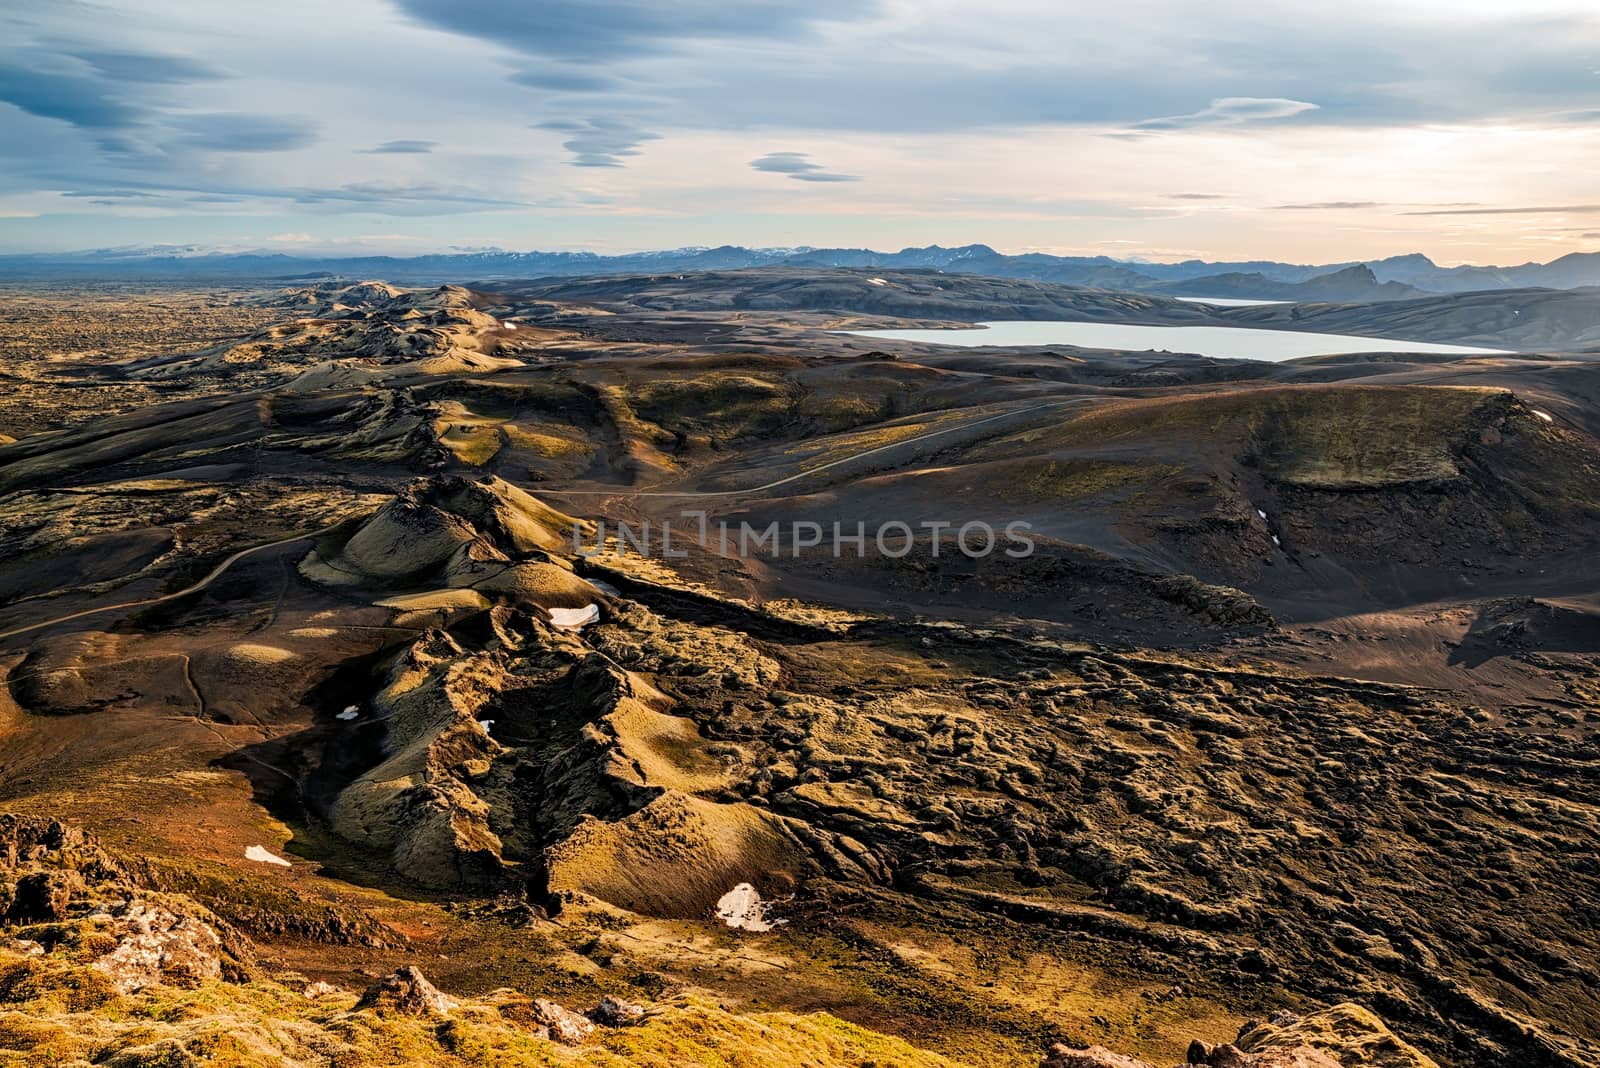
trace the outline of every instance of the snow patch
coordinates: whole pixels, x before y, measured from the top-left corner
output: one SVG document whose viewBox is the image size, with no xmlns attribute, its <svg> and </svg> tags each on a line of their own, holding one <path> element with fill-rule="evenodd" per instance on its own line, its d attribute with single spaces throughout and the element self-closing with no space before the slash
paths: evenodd
<svg viewBox="0 0 1600 1068">
<path fill-rule="evenodd" d="M 357 719 L 360 715 L 360 710 L 358 705 L 350 705 L 337 714 L 335 718 L 344 721 L 349 721 Z"/>
<path fill-rule="evenodd" d="M 890 283 L 885 279 L 876 277 L 868 279 L 868 283 L 877 286 L 886 286 Z"/>
<path fill-rule="evenodd" d="M 1281 547 L 1281 541 L 1279 537 L 1274 533 L 1271 537 L 1273 542 L 1275 546 Z"/>
<path fill-rule="evenodd" d="M 249 846 L 245 851 L 245 858 L 252 861 L 280 866 L 288 868 L 292 866 L 290 862 L 272 853 L 260 846 Z"/>
<path fill-rule="evenodd" d="M 1543 421 L 1549 423 L 1554 423 L 1553 416 L 1546 412 L 1539 410 L 1532 410 L 1532 414 Z"/>
<path fill-rule="evenodd" d="M 1256 511 L 1259 517 L 1264 521 L 1268 519 L 1268 515 L 1265 511 L 1258 508 Z"/>
<path fill-rule="evenodd" d="M 491 719 L 484 720 L 476 721 L 483 730 L 486 735 L 490 735 L 490 729 L 496 720 Z"/>
<path fill-rule="evenodd" d="M 759 893 L 751 883 L 740 883 L 719 899 L 716 907 L 717 917 L 729 927 L 755 932 L 764 932 L 789 922 L 784 919 L 775 919 L 770 916 L 771 905 L 762 901 Z"/>
<path fill-rule="evenodd" d="M 549 609 L 552 625 L 561 630 L 578 630 L 599 620 L 600 610 L 598 604 L 591 604 L 582 608 L 555 608 Z"/>
</svg>

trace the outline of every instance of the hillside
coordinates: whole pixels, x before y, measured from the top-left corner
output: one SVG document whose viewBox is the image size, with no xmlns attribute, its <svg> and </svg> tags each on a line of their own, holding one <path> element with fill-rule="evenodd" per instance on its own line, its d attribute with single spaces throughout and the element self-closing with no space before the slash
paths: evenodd
<svg viewBox="0 0 1600 1068">
<path fill-rule="evenodd" d="M 1273 364 L 1145 352 L 951 348 L 840 335 L 838 326 L 1066 314 L 1219 324 L 1279 313 L 929 271 L 769 269 L 418 288 L 378 282 L 185 295 L 178 309 L 204 308 L 185 344 L 170 292 L 88 301 L 70 291 L 33 296 L 1 415 L 0 540 L 0 1063 L 965 1065 L 1123 1068 L 1191 1063 L 1576 1068 L 1600 1061 L 1593 796 L 1600 692 L 1598 364 L 1578 356 L 1341 356 Z M 85 308 L 135 321 L 144 306 L 151 326 L 129 352 L 80 348 Z M 1021 523 L 1029 552 L 973 551 L 972 541 Z"/>
</svg>

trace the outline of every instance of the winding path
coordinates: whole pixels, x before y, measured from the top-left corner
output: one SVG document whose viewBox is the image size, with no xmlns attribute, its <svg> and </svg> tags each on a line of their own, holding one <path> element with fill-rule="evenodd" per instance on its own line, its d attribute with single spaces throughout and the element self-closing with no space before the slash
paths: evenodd
<svg viewBox="0 0 1600 1068">
<path fill-rule="evenodd" d="M 869 449 L 757 486 L 734 490 L 704 491 L 644 491 L 632 493 L 615 489 L 577 490 L 541 489 L 542 494 L 550 496 L 659 497 L 676 498 L 744 496 L 777 488 L 841 465 L 948 434 L 1048 409 L 1089 402 L 1092 398 L 1073 397 L 1000 413 Z M 298 534 L 237 551 L 223 560 L 201 579 L 183 589 L 156 597 L 87 609 L 0 632 L 0 641 L 61 624 L 106 613 L 146 607 L 176 600 L 205 589 L 241 560 L 258 553 L 312 538 L 339 525 L 335 524 L 314 531 Z"/>
<path fill-rule="evenodd" d="M 182 590 L 151 598 L 88 609 L 0 632 L 0 640 L 6 639 L 59 624 L 108 612 L 140 608 L 176 600 L 205 589 L 240 560 L 258 553 L 312 538 L 332 527 L 306 533 L 298 534 L 237 551 L 222 561 L 201 579 Z"/>
</svg>

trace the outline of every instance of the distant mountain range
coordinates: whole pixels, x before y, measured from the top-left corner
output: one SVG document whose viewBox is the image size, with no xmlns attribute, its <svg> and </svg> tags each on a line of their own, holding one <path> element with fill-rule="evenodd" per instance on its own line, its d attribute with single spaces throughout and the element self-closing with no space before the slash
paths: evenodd
<svg viewBox="0 0 1600 1068">
<path fill-rule="evenodd" d="M 267 252 L 218 253 L 191 246 L 92 250 L 80 252 L 0 255 L 0 278 L 15 280 L 295 281 L 323 277 L 378 278 L 405 283 L 578 276 L 617 273 L 663 273 L 779 266 L 925 269 L 1178 296 L 1301 301 L 1364 301 L 1400 299 L 1421 294 L 1536 287 L 1564 289 L 1600 285 L 1600 253 L 1574 253 L 1550 262 L 1507 267 L 1441 267 L 1420 253 L 1357 263 L 1306 265 L 1268 261 L 1155 263 L 1039 254 L 1007 255 L 981 244 L 951 248 L 931 246 L 884 253 L 867 249 L 753 249 L 735 246 L 678 249 L 609 256 L 586 252 L 513 252 L 494 250 L 416 256 L 306 257 Z"/>
</svg>

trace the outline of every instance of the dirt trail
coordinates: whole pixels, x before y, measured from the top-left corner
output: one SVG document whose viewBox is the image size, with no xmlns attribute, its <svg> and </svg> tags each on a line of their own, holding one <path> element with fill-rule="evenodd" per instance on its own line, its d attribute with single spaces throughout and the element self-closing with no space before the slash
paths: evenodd
<svg viewBox="0 0 1600 1068">
<path fill-rule="evenodd" d="M 146 607 L 179 599 L 207 588 L 239 561 L 257 553 L 312 538 L 332 528 L 328 527 L 310 532 L 298 534 L 236 552 L 225 559 L 200 580 L 181 590 L 151 598 L 88 609 L 0 632 L 0 640 L 6 639 L 56 625 L 108 612 Z"/>
</svg>

